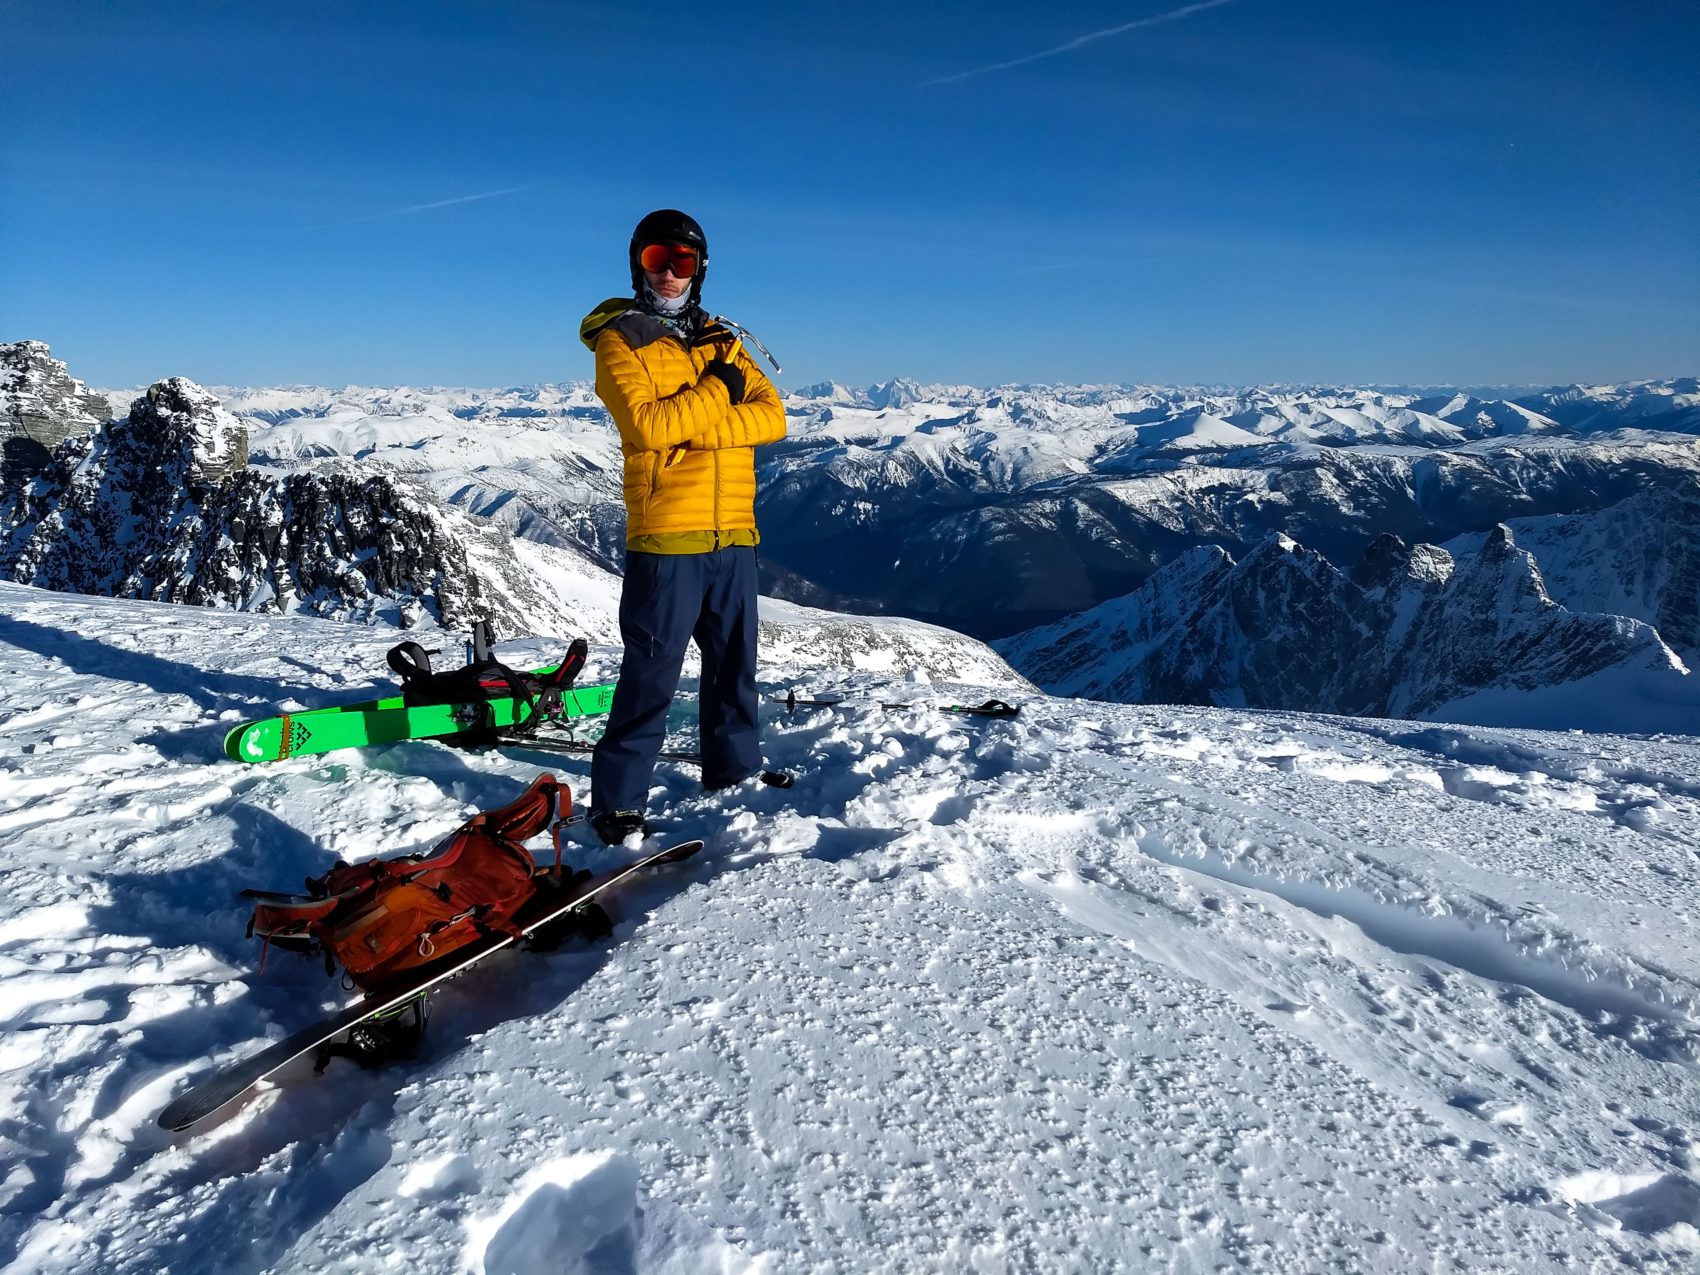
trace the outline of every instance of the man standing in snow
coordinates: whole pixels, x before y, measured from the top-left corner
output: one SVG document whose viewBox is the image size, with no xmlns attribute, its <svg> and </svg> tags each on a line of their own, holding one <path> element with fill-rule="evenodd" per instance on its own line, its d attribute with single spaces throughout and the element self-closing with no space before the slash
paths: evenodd
<svg viewBox="0 0 1700 1275">
<path fill-rule="evenodd" d="M 708 789 L 726 788 L 760 772 L 756 683 L 757 595 L 754 447 L 784 438 L 785 416 L 777 392 L 728 328 L 709 319 L 699 303 L 709 257 L 705 237 L 696 220 L 671 208 L 644 216 L 631 237 L 628 254 L 634 297 L 607 300 L 583 320 L 580 337 L 595 355 L 596 390 L 619 428 L 624 462 L 623 493 L 627 516 L 627 557 L 619 611 L 624 653 L 607 727 L 592 758 L 592 828 L 609 845 L 648 830 L 642 813 L 688 641 L 695 637 L 702 654 L 699 711 L 703 785 Z"/>
</svg>

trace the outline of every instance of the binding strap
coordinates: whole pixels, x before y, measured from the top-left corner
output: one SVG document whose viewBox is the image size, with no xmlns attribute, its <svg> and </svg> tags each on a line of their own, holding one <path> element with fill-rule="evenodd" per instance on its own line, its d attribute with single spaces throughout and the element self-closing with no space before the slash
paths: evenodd
<svg viewBox="0 0 1700 1275">
<path fill-rule="evenodd" d="M 493 660 L 493 631 L 488 619 L 481 618 L 474 621 L 471 627 L 472 656 L 471 663 L 475 666 L 480 666 Z"/>
<path fill-rule="evenodd" d="M 555 855 L 554 871 L 557 879 L 561 878 L 563 861 L 563 844 L 564 830 L 572 814 L 571 791 L 566 785 L 556 782 L 551 795 L 551 834 Z"/>
<path fill-rule="evenodd" d="M 540 690 L 524 723 L 517 722 L 510 730 L 509 734 L 526 735 L 533 734 L 541 723 L 559 717 L 565 691 L 571 687 L 586 663 L 589 644 L 581 638 L 575 640 L 554 672 L 539 682 Z"/>
<path fill-rule="evenodd" d="M 432 673 L 429 654 L 420 644 L 412 641 L 405 641 L 389 649 L 386 656 L 387 665 L 402 679 L 404 688 L 414 683 L 429 679 Z"/>
</svg>

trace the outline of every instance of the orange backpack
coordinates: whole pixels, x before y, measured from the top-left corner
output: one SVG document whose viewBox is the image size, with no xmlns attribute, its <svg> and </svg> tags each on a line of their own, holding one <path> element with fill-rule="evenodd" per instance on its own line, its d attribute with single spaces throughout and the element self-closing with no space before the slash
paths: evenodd
<svg viewBox="0 0 1700 1275">
<path fill-rule="evenodd" d="M 282 896 L 260 891 L 243 892 L 259 900 L 249 926 L 249 936 L 260 936 L 268 949 L 271 944 L 302 952 L 324 951 L 328 970 L 340 964 L 356 987 L 371 989 L 391 981 L 395 976 L 430 964 L 492 933 L 518 935 L 515 916 L 533 897 L 540 868 L 522 843 L 550 825 L 554 828 L 557 872 L 560 867 L 560 825 L 571 813 L 571 791 L 547 773 L 510 805 L 474 816 L 430 853 L 352 864 L 339 861 L 325 875 L 308 881 L 308 896 Z"/>
</svg>

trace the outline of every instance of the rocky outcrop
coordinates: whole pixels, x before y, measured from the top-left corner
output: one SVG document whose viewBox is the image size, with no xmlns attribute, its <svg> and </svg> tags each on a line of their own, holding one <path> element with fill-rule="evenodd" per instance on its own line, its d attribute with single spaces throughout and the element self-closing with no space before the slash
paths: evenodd
<svg viewBox="0 0 1700 1275">
<path fill-rule="evenodd" d="M 54 449 L 64 440 L 87 432 L 109 420 L 112 414 L 109 401 L 69 374 L 66 364 L 53 358 L 47 345 L 36 340 L 0 343 L 0 481 L 14 481 L 32 476 L 50 464 Z"/>
<path fill-rule="evenodd" d="M 245 431 L 209 392 L 182 377 L 154 384 L 126 417 L 62 442 L 28 488 L 13 492 L 1 514 L 0 577 L 49 589 L 229 608 L 411 624 L 429 614 L 446 625 L 463 626 L 475 616 L 551 606 L 514 562 L 510 545 L 485 543 L 492 533 L 440 508 L 396 475 L 347 464 L 279 476 L 246 468 Z"/>
<path fill-rule="evenodd" d="M 112 437 L 129 461 L 155 464 L 181 472 L 186 482 L 194 487 L 211 487 L 243 470 L 247 463 L 247 433 L 244 424 L 224 410 L 216 397 L 188 378 L 174 377 L 152 385 L 144 396 L 135 400 L 127 417 L 113 424 Z"/>
</svg>

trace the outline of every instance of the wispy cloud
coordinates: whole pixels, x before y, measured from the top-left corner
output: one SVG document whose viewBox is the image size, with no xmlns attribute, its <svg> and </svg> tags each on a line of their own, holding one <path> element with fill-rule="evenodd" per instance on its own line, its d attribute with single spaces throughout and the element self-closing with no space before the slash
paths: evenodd
<svg viewBox="0 0 1700 1275">
<path fill-rule="evenodd" d="M 358 224 L 391 217 L 404 216 L 433 209 L 479 201 L 515 194 L 534 189 L 542 183 L 532 183 L 524 185 L 438 200 L 384 211 L 329 224 L 333 226 L 344 226 Z"/>
<path fill-rule="evenodd" d="M 930 87 L 958 82 L 977 76 L 1023 65 L 1074 50 L 1090 43 L 1135 30 L 1173 21 L 1233 2 L 1233 0 L 1202 0 L 1165 13 L 1136 20 L 1083 35 L 1060 45 L 1014 59 L 984 66 L 925 81 L 921 87 Z"/>
<path fill-rule="evenodd" d="M 1426 278 L 1407 280 L 1407 286 L 1431 290 L 1435 289 L 1487 300 L 1507 301 L 1523 304 L 1636 315 L 1664 319 L 1688 321 L 1700 319 L 1700 310 L 1652 304 L 1606 295 L 1569 295 L 1472 284 L 1451 284 Z"/>
</svg>

